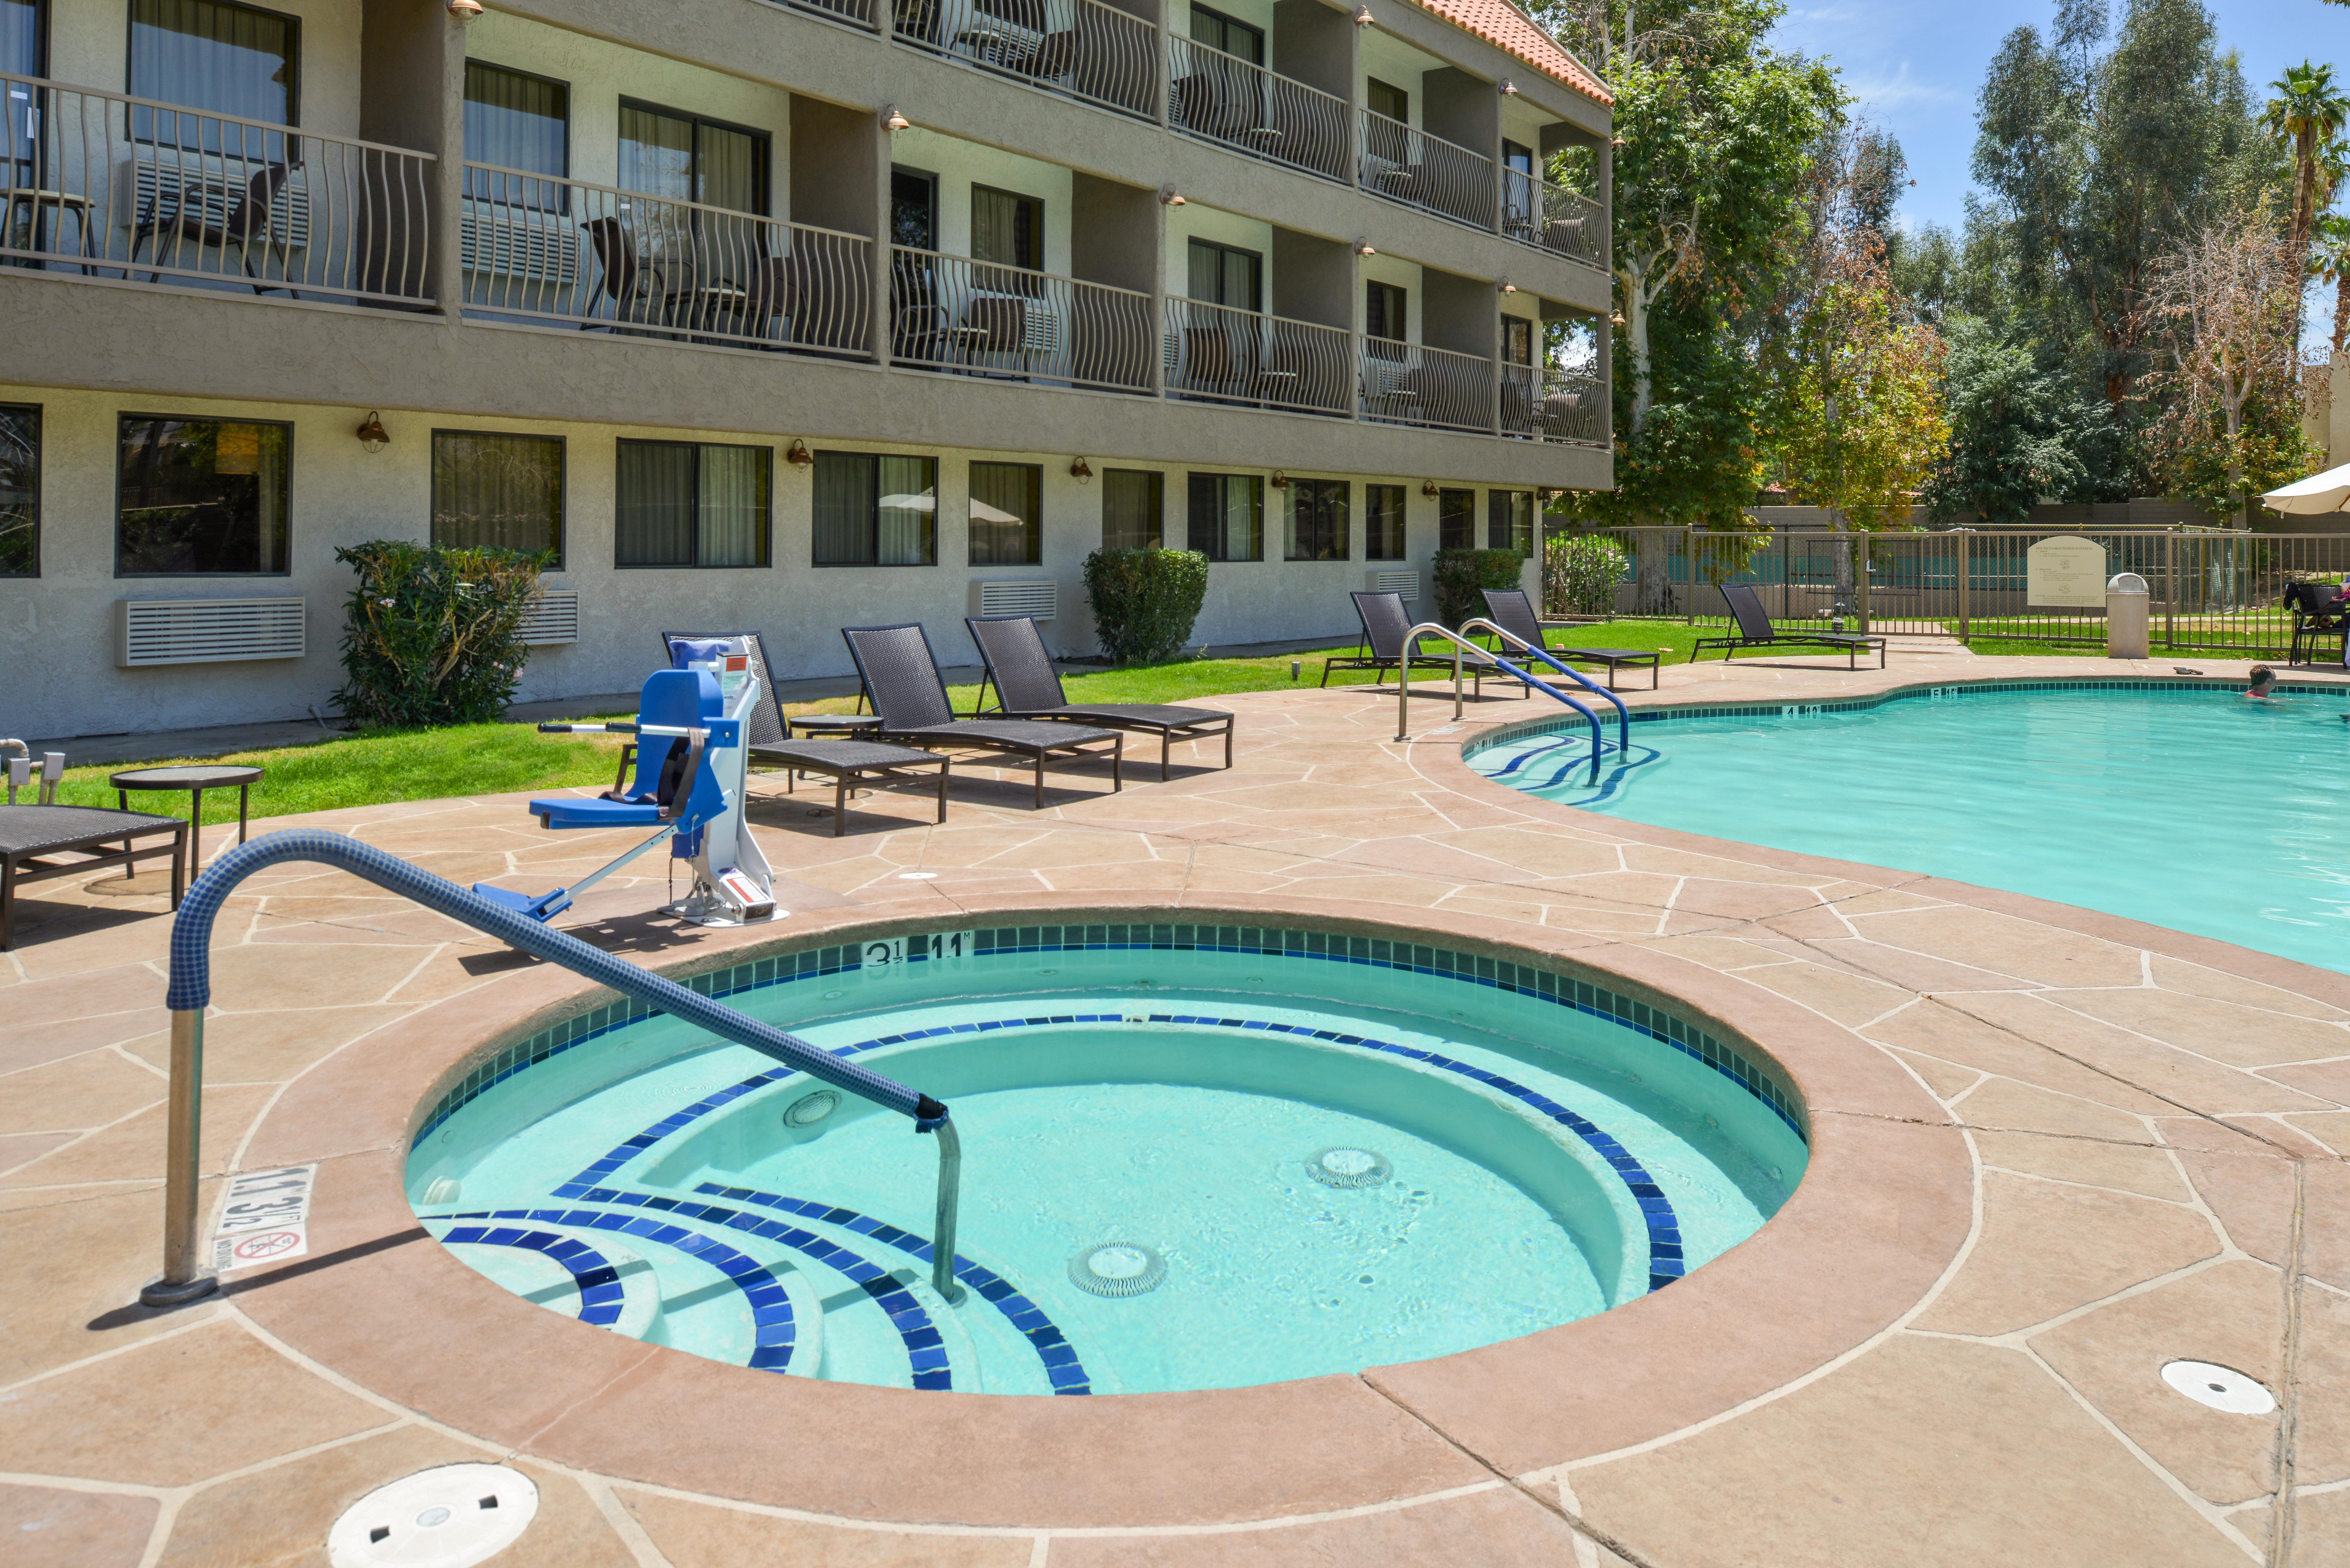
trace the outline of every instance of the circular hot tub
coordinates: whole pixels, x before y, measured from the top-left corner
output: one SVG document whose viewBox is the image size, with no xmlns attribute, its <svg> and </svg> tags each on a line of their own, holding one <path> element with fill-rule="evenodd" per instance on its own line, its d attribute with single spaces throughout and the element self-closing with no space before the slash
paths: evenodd
<svg viewBox="0 0 2350 1568">
<path fill-rule="evenodd" d="M 407 1196 L 429 1231 L 465 1263 L 544 1308 L 720 1361 L 799 1376 L 925 1389 L 1066 1395 L 1233 1387 L 1447 1355 L 1602 1312 L 1669 1285 L 1742 1241 L 1779 1210 L 1806 1168 L 1806 1114 L 1778 1064 L 1649 1006 L 1555 971 L 1467 952 L 1299 929 L 1090 924 L 953 931 L 786 953 L 701 978 L 696 989 L 950 1104 L 963 1149 L 954 1303 L 931 1285 L 936 1152 L 905 1118 L 627 1002 L 540 1032 L 480 1062 L 424 1116 L 407 1162 Z"/>
</svg>

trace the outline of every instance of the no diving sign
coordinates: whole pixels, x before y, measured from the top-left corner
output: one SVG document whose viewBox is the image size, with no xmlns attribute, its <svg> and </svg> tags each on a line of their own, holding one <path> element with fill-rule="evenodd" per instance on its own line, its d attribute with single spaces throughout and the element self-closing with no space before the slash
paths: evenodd
<svg viewBox="0 0 2350 1568">
<path fill-rule="evenodd" d="M 307 1218 L 317 1166 L 312 1164 L 241 1174 L 232 1179 L 213 1239 L 213 1268 L 224 1272 L 290 1260 L 307 1253 Z"/>
</svg>

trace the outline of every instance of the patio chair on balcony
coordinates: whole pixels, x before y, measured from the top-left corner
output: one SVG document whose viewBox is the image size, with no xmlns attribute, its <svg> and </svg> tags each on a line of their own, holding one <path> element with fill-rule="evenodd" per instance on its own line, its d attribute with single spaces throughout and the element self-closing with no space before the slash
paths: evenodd
<svg viewBox="0 0 2350 1568">
<path fill-rule="evenodd" d="M 639 310 L 648 297 L 662 291 L 655 270 L 645 266 L 621 218 L 606 215 L 581 225 L 599 263 L 597 292 L 612 302 L 615 321 L 605 330 L 618 332 L 621 323 L 634 319 L 630 312 Z"/>
<path fill-rule="evenodd" d="M 1372 670 L 1375 682 L 1387 671 L 1421 668 L 1448 670 L 1453 667 L 1455 648 L 1448 644 L 1442 652 L 1422 653 L 1409 635 L 1412 623 L 1400 592 L 1356 591 L 1350 595 L 1363 631 L 1355 654 L 1326 657 L 1319 686 L 1326 688 L 1327 677 L 1333 669 L 1363 669 Z M 1471 675 L 1476 694 L 1482 699 L 1482 677 L 1488 670 L 1499 672 L 1491 656 L 1459 649 L 1464 671 Z M 1532 697 L 1531 687 L 1523 695 Z"/>
<path fill-rule="evenodd" d="M 151 243 L 151 263 L 160 268 L 164 240 L 172 242 L 175 256 L 180 244 L 192 243 L 199 248 L 238 249 L 242 270 L 248 278 L 254 277 L 250 251 L 257 243 L 284 267 L 289 249 L 276 230 L 276 202 L 292 175 L 289 164 L 273 161 L 251 175 L 239 200 L 217 226 L 207 221 L 199 182 L 191 179 L 181 184 L 168 207 L 162 187 L 144 202 L 134 223 L 130 259 L 135 269 L 140 242 Z M 255 281 L 252 286 L 256 296 L 278 286 L 298 299 L 291 285 Z M 150 284 L 160 282 L 160 271 L 151 271 Z"/>
<path fill-rule="evenodd" d="M 1076 62 L 1079 35 L 1076 28 L 1048 34 L 1035 48 L 1008 56 L 1003 62 L 1005 68 L 1040 80 L 1054 81 L 1071 75 Z"/>
<path fill-rule="evenodd" d="M 2285 588 L 2284 602 L 2292 613 L 2293 622 L 2288 665 L 2302 664 L 2305 647 L 2314 659 L 2323 639 L 2333 639 L 2337 646 L 2337 658 L 2350 664 L 2350 597 L 2345 597 L 2345 590 L 2329 583 L 2293 583 Z"/>
<path fill-rule="evenodd" d="M 1191 392 L 1230 396 L 1242 390 L 1232 335 L 1222 326 L 1193 326 L 1183 328 L 1178 373 L 1181 389 Z"/>
<path fill-rule="evenodd" d="M 1163 704 L 1070 704 L 1033 618 L 1025 616 L 966 617 L 965 625 L 982 656 L 984 669 L 978 706 L 979 713 L 1095 725 L 1107 729 L 1159 734 L 1162 742 L 1161 780 L 1169 779 L 1172 740 L 1223 736 L 1225 769 L 1232 767 L 1233 715 L 1222 710 Z M 984 706 L 991 684 L 996 692 L 996 707 Z"/>
</svg>

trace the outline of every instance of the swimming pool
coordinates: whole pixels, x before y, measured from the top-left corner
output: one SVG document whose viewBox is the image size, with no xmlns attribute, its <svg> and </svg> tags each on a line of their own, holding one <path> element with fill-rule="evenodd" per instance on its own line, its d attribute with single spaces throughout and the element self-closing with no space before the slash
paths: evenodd
<svg viewBox="0 0 2350 1568">
<path fill-rule="evenodd" d="M 1468 754 L 1472 769 L 1541 796 L 1631 820 L 1799 852 L 1936 875 L 2105 911 L 2345 971 L 2350 968 L 2350 692 L 2299 684 L 2266 704 L 2205 684 L 2095 680 L 1949 686 L 1843 703 L 1637 714 L 1631 762 L 1586 787 L 1587 741 L 1579 720 L 1555 733 L 1518 732 Z"/>
<path fill-rule="evenodd" d="M 1174 925 L 988 928 L 806 950 L 700 978 L 694 988 L 950 1103 L 964 1145 L 955 1305 L 929 1283 L 934 1151 L 902 1118 L 622 1002 L 507 1045 L 436 1096 L 411 1143 L 406 1190 L 430 1233 L 475 1270 L 550 1311 L 725 1362 L 797 1376 L 927 1389 L 1072 1395 L 1240 1386 L 1447 1355 L 1602 1312 L 1670 1283 L 1748 1237 L 1784 1203 L 1808 1160 L 1804 1107 L 1776 1064 L 1632 999 L 1528 963 L 1315 930 Z"/>
</svg>

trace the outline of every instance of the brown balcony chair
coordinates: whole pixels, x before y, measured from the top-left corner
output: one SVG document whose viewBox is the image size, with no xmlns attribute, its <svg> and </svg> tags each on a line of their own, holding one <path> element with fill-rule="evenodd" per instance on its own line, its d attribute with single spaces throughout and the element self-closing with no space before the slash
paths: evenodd
<svg viewBox="0 0 2350 1568">
<path fill-rule="evenodd" d="M 284 266 L 288 249 L 275 231 L 275 202 L 291 176 L 291 166 L 276 161 L 263 167 L 248 180 L 242 196 L 218 226 L 206 222 L 202 203 L 191 208 L 186 199 L 192 182 L 182 183 L 179 199 L 166 213 L 160 192 L 145 204 L 134 224 L 130 261 L 135 266 L 141 240 L 151 240 L 151 263 L 160 267 L 163 242 L 168 238 L 176 248 L 188 242 L 201 248 L 238 249 L 242 270 L 252 278 L 251 248 L 257 242 Z M 283 287 L 291 296 L 299 297 L 290 285 L 255 281 L 252 286 L 256 296 L 267 293 L 271 287 Z M 150 284 L 160 282 L 160 271 L 151 272 Z"/>
<path fill-rule="evenodd" d="M 893 319 L 891 338 L 893 358 L 910 361 L 936 364 L 951 363 L 957 340 L 947 307 L 935 302 L 900 306 Z"/>
<path fill-rule="evenodd" d="M 599 262 L 598 292 L 613 302 L 614 322 L 606 330 L 618 332 L 622 322 L 631 320 L 630 311 L 639 308 L 650 295 L 659 291 L 657 280 L 637 254 L 632 240 L 621 218 L 608 215 L 580 225 Z"/>
<path fill-rule="evenodd" d="M 1079 35 L 1076 28 L 1047 35 L 1035 49 L 1010 54 L 1002 61 L 1006 69 L 1043 80 L 1057 80 L 1071 74 L 1076 63 Z"/>
<path fill-rule="evenodd" d="M 1571 439 L 1575 435 L 1583 407 L 1585 394 L 1574 391 L 1550 392 L 1543 398 L 1540 406 L 1539 426 L 1542 434 L 1555 439 Z"/>
</svg>

